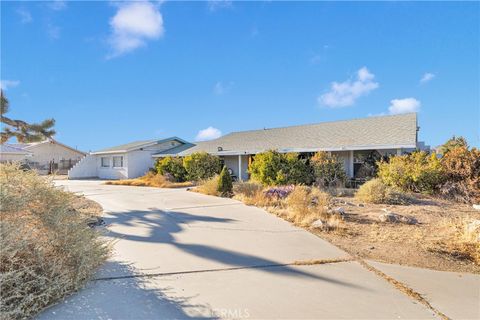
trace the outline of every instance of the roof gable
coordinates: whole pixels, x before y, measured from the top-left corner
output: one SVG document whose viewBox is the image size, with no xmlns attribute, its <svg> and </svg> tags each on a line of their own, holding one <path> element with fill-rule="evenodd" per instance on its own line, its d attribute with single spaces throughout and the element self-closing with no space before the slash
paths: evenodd
<svg viewBox="0 0 480 320">
<path fill-rule="evenodd" d="M 136 141 L 129 143 L 116 146 L 108 148 L 93 152 L 92 154 L 99 154 L 118 153 L 122 153 L 134 151 L 151 146 L 158 144 L 164 143 L 170 141 L 177 141 L 183 144 L 189 143 L 188 142 L 180 138 L 174 136 L 169 138 L 158 140 L 156 139 L 152 140 L 148 140 Z"/>
<path fill-rule="evenodd" d="M 415 148 L 417 140 L 417 118 L 415 113 L 390 116 L 382 116 L 331 122 L 267 129 L 236 132 L 231 133 L 214 140 L 199 143 L 193 147 L 178 154 L 185 155 L 199 151 L 204 151 L 218 155 L 256 153 L 268 150 L 277 150 L 281 152 L 295 152 L 348 150 L 402 148 Z"/>
</svg>

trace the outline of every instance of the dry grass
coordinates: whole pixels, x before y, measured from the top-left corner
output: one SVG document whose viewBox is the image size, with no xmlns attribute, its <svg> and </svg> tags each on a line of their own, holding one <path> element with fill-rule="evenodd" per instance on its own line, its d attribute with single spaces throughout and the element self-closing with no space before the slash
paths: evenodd
<svg viewBox="0 0 480 320">
<path fill-rule="evenodd" d="M 367 182 L 361 186 L 355 194 L 355 198 L 359 200 L 367 203 L 380 204 L 407 204 L 410 202 L 407 195 L 390 187 L 386 185 L 379 179 L 375 178 Z"/>
<path fill-rule="evenodd" d="M 44 308 L 83 286 L 96 270 L 105 260 L 109 251 L 107 244 L 100 238 L 99 232 L 86 226 L 88 219 L 98 211 L 98 207 L 89 208 L 88 201 L 54 187 L 51 182 L 30 171 L 26 172 L 13 165 L 0 164 L 0 201 L 1 205 L 0 236 L 0 319 L 22 319 L 32 317 Z"/>
<path fill-rule="evenodd" d="M 468 259 L 480 266 L 480 220 L 467 217 L 459 217 L 452 219 L 447 219 L 440 223 L 439 228 L 441 230 L 443 229 L 445 237 L 437 241 L 431 249 L 447 253 L 453 256 L 455 256 L 461 259 Z"/>
<path fill-rule="evenodd" d="M 207 180 L 200 181 L 199 185 L 198 187 L 194 189 L 194 191 L 207 195 L 217 196 L 221 196 L 218 190 L 218 186 L 219 176 L 217 175 Z"/>
<path fill-rule="evenodd" d="M 118 180 L 114 181 L 108 181 L 104 184 L 111 185 L 136 186 L 142 186 L 164 188 L 175 188 L 190 187 L 194 185 L 193 183 L 188 181 L 186 182 L 174 182 L 170 181 L 162 175 L 153 173 L 154 172 L 149 172 L 144 176 L 139 178 L 133 179 Z"/>
<path fill-rule="evenodd" d="M 286 201 L 288 208 L 287 216 L 289 220 L 300 226 L 308 226 L 313 222 L 319 219 L 325 221 L 331 217 L 328 211 L 331 197 L 328 193 L 324 192 L 319 189 L 305 186 L 296 186 L 293 192 L 287 197 Z"/>
</svg>

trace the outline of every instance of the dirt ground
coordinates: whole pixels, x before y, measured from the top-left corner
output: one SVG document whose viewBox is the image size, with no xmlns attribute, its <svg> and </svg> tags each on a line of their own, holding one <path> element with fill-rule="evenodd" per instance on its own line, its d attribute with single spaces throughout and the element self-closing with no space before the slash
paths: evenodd
<svg viewBox="0 0 480 320">
<path fill-rule="evenodd" d="M 480 266 L 460 252 L 445 249 L 445 242 L 452 234 L 451 219 L 463 219 L 467 217 L 473 219 L 480 219 L 480 211 L 473 209 L 471 205 L 460 204 L 428 197 L 419 197 L 415 203 L 410 205 L 386 205 L 362 204 L 352 197 L 343 197 L 334 199 L 336 206 L 344 208 L 346 212 L 343 228 L 338 231 L 328 232 L 312 229 L 312 232 L 338 246 L 348 252 L 358 257 L 390 263 L 449 271 L 480 273 Z M 394 213 L 415 217 L 419 224 L 411 225 L 396 223 L 383 223 L 378 220 L 378 216 L 383 213 L 383 207 Z M 480 245 L 475 250 L 480 250 Z"/>
</svg>

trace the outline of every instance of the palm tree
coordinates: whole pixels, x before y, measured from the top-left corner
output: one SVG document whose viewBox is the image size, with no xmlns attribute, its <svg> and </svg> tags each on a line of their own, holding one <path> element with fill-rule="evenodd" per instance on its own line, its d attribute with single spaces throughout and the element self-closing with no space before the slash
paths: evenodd
<svg viewBox="0 0 480 320">
<path fill-rule="evenodd" d="M 1 97 L 0 106 L 1 117 L 0 120 L 2 124 L 2 129 L 0 133 L 0 141 L 2 144 L 9 140 L 10 138 L 15 137 L 19 143 L 24 143 L 41 141 L 48 138 L 52 138 L 56 133 L 53 127 L 55 124 L 55 119 L 47 119 L 39 123 L 34 123 L 30 124 L 22 120 L 10 119 L 4 115 L 9 112 L 9 102 L 1 89 L 0 92 Z"/>
</svg>

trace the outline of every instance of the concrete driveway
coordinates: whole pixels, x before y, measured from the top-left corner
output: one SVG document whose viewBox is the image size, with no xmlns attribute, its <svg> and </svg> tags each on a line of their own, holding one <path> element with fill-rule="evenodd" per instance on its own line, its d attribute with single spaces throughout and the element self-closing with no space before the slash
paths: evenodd
<svg viewBox="0 0 480 320">
<path fill-rule="evenodd" d="M 423 319 L 436 317 L 433 311 L 398 290 L 382 278 L 353 261 L 338 262 L 350 258 L 347 254 L 329 243 L 260 209 L 243 205 L 238 201 L 207 196 L 182 190 L 102 185 L 102 181 L 59 181 L 56 183 L 71 191 L 82 193 L 101 204 L 104 208 L 109 237 L 115 240 L 113 256 L 85 289 L 41 314 L 39 319 L 132 319 L 207 318 L 289 318 L 293 319 L 348 318 L 390 319 L 397 318 Z M 313 261 L 329 262 L 320 264 L 309 264 Z"/>
</svg>

